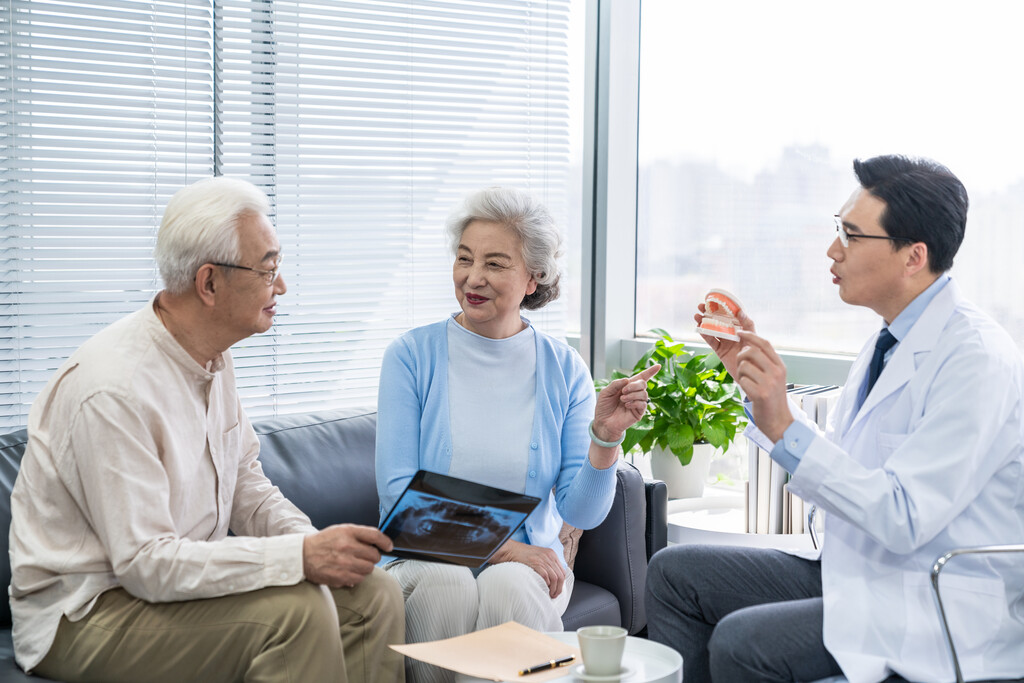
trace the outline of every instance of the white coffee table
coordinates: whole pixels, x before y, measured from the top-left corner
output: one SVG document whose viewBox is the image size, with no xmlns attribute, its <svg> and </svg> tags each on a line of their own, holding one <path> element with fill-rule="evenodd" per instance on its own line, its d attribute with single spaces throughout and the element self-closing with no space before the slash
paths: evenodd
<svg viewBox="0 0 1024 683">
<path fill-rule="evenodd" d="M 641 638 L 629 636 L 624 650 L 623 665 L 628 671 L 627 675 L 622 677 L 591 677 L 577 672 L 581 669 L 581 662 L 566 667 L 566 676 L 551 680 L 568 683 L 606 683 L 682 683 L 682 657 L 678 652 L 666 646 Z M 573 646 L 579 646 L 575 632 L 558 632 L 546 634 Z M 455 679 L 460 683 L 476 683 L 482 679 L 460 675 Z"/>
</svg>

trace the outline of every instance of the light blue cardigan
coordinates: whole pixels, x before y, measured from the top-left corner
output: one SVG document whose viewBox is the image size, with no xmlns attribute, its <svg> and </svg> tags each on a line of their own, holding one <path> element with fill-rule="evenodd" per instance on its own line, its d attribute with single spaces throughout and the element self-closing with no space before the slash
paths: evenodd
<svg viewBox="0 0 1024 683">
<path fill-rule="evenodd" d="M 612 504 L 615 487 L 615 466 L 598 471 L 589 463 L 589 423 L 593 419 L 596 396 L 590 373 L 576 351 L 561 341 L 535 330 L 537 353 L 537 391 L 525 493 L 542 499 L 523 526 L 529 544 L 553 549 L 560 558 L 563 554 L 559 536 L 563 519 L 576 528 L 589 529 L 602 523 Z M 391 343 L 386 350 L 380 376 L 376 446 L 376 478 L 382 516 L 387 513 L 418 468 L 448 474 L 452 449 L 449 413 L 447 319 L 409 331 Z M 511 481 L 507 488 L 517 488 Z"/>
</svg>

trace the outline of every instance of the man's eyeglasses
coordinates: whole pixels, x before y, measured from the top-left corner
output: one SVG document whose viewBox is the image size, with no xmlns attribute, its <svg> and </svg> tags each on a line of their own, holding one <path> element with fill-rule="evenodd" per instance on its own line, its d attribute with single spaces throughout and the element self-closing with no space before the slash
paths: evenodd
<svg viewBox="0 0 1024 683">
<path fill-rule="evenodd" d="M 859 233 L 850 234 L 844 226 L 840 215 L 834 215 L 834 219 L 838 235 L 841 245 L 845 248 L 849 246 L 851 239 L 881 239 L 898 242 L 914 243 L 913 239 L 902 237 L 894 237 L 886 235 L 870 235 Z"/>
<path fill-rule="evenodd" d="M 276 280 L 280 273 L 281 265 L 281 260 L 279 259 L 276 266 L 273 270 L 263 270 L 239 265 L 215 262 L 210 264 L 222 267 L 246 270 L 253 272 L 261 276 L 264 282 L 267 286 L 271 286 Z"/>
</svg>

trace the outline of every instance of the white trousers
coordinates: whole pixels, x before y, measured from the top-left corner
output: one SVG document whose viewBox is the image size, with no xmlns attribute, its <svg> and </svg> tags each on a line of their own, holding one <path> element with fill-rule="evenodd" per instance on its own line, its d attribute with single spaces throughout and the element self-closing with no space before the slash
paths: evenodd
<svg viewBox="0 0 1024 683">
<path fill-rule="evenodd" d="M 574 582 L 572 571 L 567 569 L 563 591 L 554 599 L 550 598 L 547 585 L 541 576 L 525 564 L 510 562 L 489 566 L 476 577 L 465 567 L 413 560 L 399 560 L 386 566 L 386 570 L 401 586 L 405 601 L 406 617 L 406 643 L 416 643 L 448 638 L 513 621 L 539 631 L 563 631 L 561 617 L 569 602 Z M 406 657 L 406 670 L 408 683 L 450 683 L 455 680 L 455 672 Z"/>
</svg>

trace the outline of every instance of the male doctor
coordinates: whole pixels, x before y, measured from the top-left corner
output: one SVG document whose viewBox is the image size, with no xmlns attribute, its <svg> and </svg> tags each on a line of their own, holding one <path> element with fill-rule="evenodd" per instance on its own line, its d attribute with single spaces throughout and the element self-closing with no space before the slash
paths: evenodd
<svg viewBox="0 0 1024 683">
<path fill-rule="evenodd" d="M 1024 538 L 1024 450 L 1022 440 L 1024 378 L 1020 353 L 1004 329 L 964 298 L 947 273 L 964 235 L 968 200 L 964 186 L 948 169 L 932 161 L 885 156 L 853 163 L 860 185 L 836 216 L 838 235 L 828 250 L 833 279 L 844 302 L 870 308 L 882 317 L 882 328 L 859 353 L 825 434 L 808 424 L 786 397 L 786 368 L 770 343 L 758 336 L 746 315 L 738 343 L 706 338 L 746 394 L 756 427 L 748 431 L 791 475 L 790 490 L 827 512 L 821 558 L 809 559 L 773 550 L 714 546 L 673 546 L 657 554 L 650 564 L 647 599 L 650 638 L 678 649 L 684 657 L 684 681 L 809 681 L 841 673 L 854 683 L 886 680 L 947 681 L 955 679 L 928 580 L 933 560 L 954 547 L 1019 542 Z M 993 561 L 952 563 L 943 574 L 942 589 L 962 668 L 967 679 L 1024 677 L 1024 576 L 1003 579 Z"/>
</svg>

